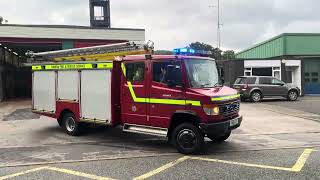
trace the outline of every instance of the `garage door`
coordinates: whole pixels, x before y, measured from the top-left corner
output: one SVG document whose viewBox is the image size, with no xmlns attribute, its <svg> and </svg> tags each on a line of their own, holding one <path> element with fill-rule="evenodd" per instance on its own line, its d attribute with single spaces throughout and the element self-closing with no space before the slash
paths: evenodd
<svg viewBox="0 0 320 180">
<path fill-rule="evenodd" d="M 305 60 L 304 73 L 305 71 L 304 77 L 305 75 L 305 94 L 320 94 L 320 59 L 318 60 Z"/>
</svg>

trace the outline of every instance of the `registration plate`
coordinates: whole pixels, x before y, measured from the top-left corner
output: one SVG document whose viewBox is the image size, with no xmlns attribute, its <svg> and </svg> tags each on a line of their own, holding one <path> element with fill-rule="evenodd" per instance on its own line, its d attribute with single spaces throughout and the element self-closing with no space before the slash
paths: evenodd
<svg viewBox="0 0 320 180">
<path fill-rule="evenodd" d="M 239 121 L 238 117 L 237 119 L 234 119 L 230 121 L 230 127 L 232 127 L 238 125 Z"/>
</svg>

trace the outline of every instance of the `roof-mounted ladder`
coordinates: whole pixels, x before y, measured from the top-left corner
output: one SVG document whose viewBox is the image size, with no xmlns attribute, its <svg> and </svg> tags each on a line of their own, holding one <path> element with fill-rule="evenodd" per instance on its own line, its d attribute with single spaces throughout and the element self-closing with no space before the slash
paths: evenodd
<svg viewBox="0 0 320 180">
<path fill-rule="evenodd" d="M 79 48 L 64 50 L 46 52 L 36 53 L 31 52 L 27 52 L 26 55 L 32 58 L 36 61 L 99 61 L 114 60 L 116 57 L 129 55 L 148 54 L 153 54 L 154 44 L 152 41 L 149 41 L 145 44 L 141 44 L 132 42 L 120 43 L 107 45 L 95 46 L 91 47 Z"/>
</svg>

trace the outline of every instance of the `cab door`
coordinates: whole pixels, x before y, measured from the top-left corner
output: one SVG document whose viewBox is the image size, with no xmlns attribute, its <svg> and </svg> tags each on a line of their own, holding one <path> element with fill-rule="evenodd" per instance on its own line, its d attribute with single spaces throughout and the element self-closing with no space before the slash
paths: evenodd
<svg viewBox="0 0 320 180">
<path fill-rule="evenodd" d="M 133 62 L 123 62 L 122 67 L 122 72 L 123 74 L 121 80 L 121 116 L 124 123 L 142 125 L 147 125 L 147 112 L 146 95 L 147 91 L 146 90 L 147 85 L 146 70 L 147 70 L 146 66 L 145 61 L 135 61 Z"/>
<path fill-rule="evenodd" d="M 169 60 L 167 61 L 152 61 L 150 65 L 152 78 L 151 76 L 150 80 L 149 95 L 150 99 L 149 100 L 150 102 L 148 106 L 148 115 L 149 113 L 148 121 L 148 125 L 156 127 L 168 128 L 172 114 L 178 110 L 185 110 L 185 93 L 184 89 L 182 85 L 182 80 L 181 61 L 175 61 Z M 175 81 L 176 81 L 176 85 L 172 86 L 167 80 L 168 78 L 167 76 L 168 66 L 172 67 L 177 68 L 177 73 Z"/>
</svg>

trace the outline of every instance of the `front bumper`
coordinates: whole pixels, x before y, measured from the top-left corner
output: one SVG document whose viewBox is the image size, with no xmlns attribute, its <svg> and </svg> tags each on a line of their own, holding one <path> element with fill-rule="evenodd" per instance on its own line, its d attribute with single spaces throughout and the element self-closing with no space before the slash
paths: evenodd
<svg viewBox="0 0 320 180">
<path fill-rule="evenodd" d="M 241 127 L 240 126 L 242 122 L 243 117 L 241 116 L 238 117 L 227 121 L 215 123 L 201 123 L 199 124 L 201 131 L 205 134 L 215 135 L 219 135 L 224 134 L 239 127 Z M 236 119 L 238 119 L 238 124 L 234 125 L 235 126 L 230 126 L 230 121 L 232 121 Z"/>
</svg>

